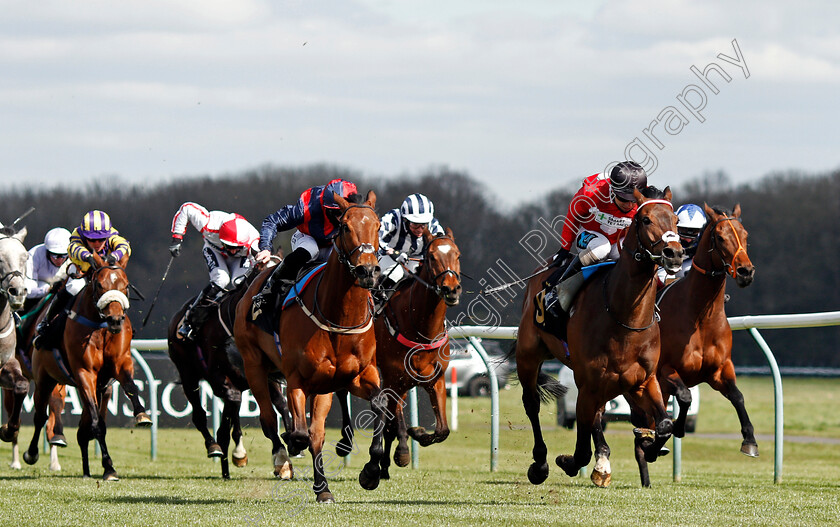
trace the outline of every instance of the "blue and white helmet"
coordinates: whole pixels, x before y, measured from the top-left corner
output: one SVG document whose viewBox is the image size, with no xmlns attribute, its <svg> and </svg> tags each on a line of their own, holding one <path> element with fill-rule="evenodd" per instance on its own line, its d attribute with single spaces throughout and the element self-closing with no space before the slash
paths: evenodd
<svg viewBox="0 0 840 527">
<path fill-rule="evenodd" d="M 413 223 L 420 224 L 427 224 L 431 222 L 434 216 L 434 205 L 424 194 L 416 193 L 407 197 L 401 206 L 400 211 L 403 218 Z"/>
<path fill-rule="evenodd" d="M 683 247 L 688 248 L 694 247 L 699 241 L 700 235 L 707 222 L 707 218 L 702 208 L 695 204 L 685 204 L 676 209 L 678 234 L 679 233 Z"/>
</svg>

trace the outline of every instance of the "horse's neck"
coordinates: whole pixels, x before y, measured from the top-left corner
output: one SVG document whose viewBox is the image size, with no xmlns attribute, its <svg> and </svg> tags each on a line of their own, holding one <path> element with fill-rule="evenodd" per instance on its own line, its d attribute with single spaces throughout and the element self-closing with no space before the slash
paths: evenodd
<svg viewBox="0 0 840 527">
<path fill-rule="evenodd" d="M 633 326 L 644 326 L 650 322 L 655 305 L 656 288 L 655 283 L 655 266 L 652 262 L 645 258 L 638 262 L 634 257 L 638 243 L 634 234 L 630 234 L 625 242 L 625 246 L 615 267 L 611 272 L 607 292 L 609 307 L 623 320 L 628 320 L 627 324 Z"/>
<path fill-rule="evenodd" d="M 92 284 L 88 283 L 79 294 L 78 294 L 70 301 L 69 308 L 75 311 L 79 314 L 89 319 L 94 320 L 99 317 L 99 311 L 96 307 L 96 303 L 93 298 Z"/>
<path fill-rule="evenodd" d="M 356 285 L 356 280 L 339 260 L 334 250 L 330 256 L 323 270 L 320 280 L 316 279 L 315 293 L 318 306 L 322 314 L 333 323 L 340 325 L 353 325 L 361 322 L 369 316 L 367 307 L 370 297 L 369 291 Z M 364 306 L 362 310 L 358 308 Z"/>
<path fill-rule="evenodd" d="M 394 310 L 397 314 L 399 327 L 403 330 L 411 328 L 421 337 L 432 340 L 438 339 L 445 330 L 446 305 L 441 297 L 418 281 L 414 281 L 402 297 L 406 301 L 399 308 Z M 429 277 L 422 277 L 426 282 L 431 283 Z"/>
<path fill-rule="evenodd" d="M 689 304 L 695 308 L 698 316 L 709 310 L 715 310 L 723 306 L 725 295 L 726 276 L 725 272 L 711 276 L 711 272 L 718 273 L 720 269 L 713 269 L 713 258 L 711 249 L 710 238 L 711 234 L 707 228 L 701 239 L 694 257 L 695 268 L 689 271 L 685 277 L 687 290 L 690 300 Z M 703 272 L 699 271 L 696 267 L 699 267 Z"/>
</svg>

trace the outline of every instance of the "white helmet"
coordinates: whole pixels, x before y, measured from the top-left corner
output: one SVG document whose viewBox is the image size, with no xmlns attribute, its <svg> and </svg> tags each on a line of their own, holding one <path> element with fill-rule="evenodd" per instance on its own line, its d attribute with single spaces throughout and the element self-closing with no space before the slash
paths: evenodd
<svg viewBox="0 0 840 527">
<path fill-rule="evenodd" d="M 47 251 L 54 254 L 65 255 L 68 253 L 68 248 L 70 240 L 71 234 L 68 230 L 60 227 L 56 227 L 47 232 L 44 239 L 44 245 Z"/>
<path fill-rule="evenodd" d="M 430 200 L 425 196 L 419 193 L 415 193 L 407 197 L 401 206 L 400 210 L 402 217 L 413 223 L 420 224 L 427 224 L 432 221 L 434 213 L 434 206 Z"/>
<path fill-rule="evenodd" d="M 693 229 L 697 229 L 698 231 L 704 227 L 707 221 L 704 211 L 697 205 L 693 204 L 686 204 L 679 207 L 676 212 L 677 216 L 677 224 L 678 228 Z"/>
</svg>

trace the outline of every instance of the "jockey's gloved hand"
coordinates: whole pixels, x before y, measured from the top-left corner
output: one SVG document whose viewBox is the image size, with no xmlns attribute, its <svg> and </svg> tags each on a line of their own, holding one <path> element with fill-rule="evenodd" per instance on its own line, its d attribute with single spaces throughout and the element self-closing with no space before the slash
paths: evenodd
<svg viewBox="0 0 840 527">
<path fill-rule="evenodd" d="M 112 266 L 116 265 L 118 261 L 116 256 L 112 254 L 109 254 L 106 259 L 106 264 L 110 266 Z"/>
<path fill-rule="evenodd" d="M 171 243 L 169 247 L 169 251 L 172 257 L 178 257 L 180 254 L 180 252 L 182 241 L 181 239 L 175 238 L 173 237 Z"/>
<path fill-rule="evenodd" d="M 93 255 L 89 254 L 86 258 L 85 256 L 85 261 L 92 267 L 97 267 L 97 264 L 95 259 Z"/>
<path fill-rule="evenodd" d="M 407 253 L 402 252 L 398 254 L 396 258 L 396 262 L 403 264 L 404 264 L 408 261 L 408 257 L 409 258 Z"/>
<path fill-rule="evenodd" d="M 571 255 L 569 251 L 561 247 L 557 252 L 557 256 L 555 260 L 554 261 L 555 263 L 560 264 L 564 261 Z"/>
</svg>

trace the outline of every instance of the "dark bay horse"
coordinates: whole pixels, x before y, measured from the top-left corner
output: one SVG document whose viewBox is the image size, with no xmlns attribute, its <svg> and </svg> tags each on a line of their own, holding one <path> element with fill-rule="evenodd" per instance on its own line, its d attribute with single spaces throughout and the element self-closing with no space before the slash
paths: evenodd
<svg viewBox="0 0 840 527">
<path fill-rule="evenodd" d="M 231 456 L 236 467 L 245 467 L 248 459 L 244 443 L 239 414 L 243 391 L 249 389 L 243 367 L 242 358 L 235 346 L 233 331 L 236 306 L 257 273 L 252 271 L 230 293 L 221 300 L 208 319 L 199 329 L 194 340 L 185 340 L 177 337 L 177 330 L 186 310 L 192 304 L 192 298 L 172 317 L 168 330 L 168 352 L 179 373 L 183 390 L 192 408 L 192 421 L 204 438 L 207 456 L 221 458 L 221 470 L 223 479 L 230 479 L 228 454 L 231 438 L 236 446 Z M 201 404 L 200 380 L 206 380 L 216 396 L 223 401 L 222 419 L 215 439 L 207 427 L 207 416 Z M 272 402 L 280 413 L 287 429 L 291 427 L 285 398 L 277 382 L 269 382 Z M 293 477 L 290 463 L 281 475 L 285 480 Z"/>
<path fill-rule="evenodd" d="M 735 205 L 733 212 L 720 207 L 712 208 L 704 204 L 708 222 L 701 236 L 691 270 L 666 291 L 659 304 L 663 315 L 660 324 L 661 340 L 661 353 L 657 371 L 657 378 L 665 401 L 675 394 L 679 407 L 679 415 L 674 424 L 674 436 L 684 437 L 686 417 L 691 398 L 688 388 L 705 382 L 728 399 L 734 407 L 739 418 L 743 439 L 740 452 L 752 457 L 759 456 L 753 428 L 744 405 L 744 397 L 736 385 L 736 378 L 731 356 L 732 344 L 732 332 L 725 313 L 725 300 L 726 276 L 731 276 L 740 288 L 752 284 L 755 269 L 747 253 L 747 230 L 742 226 L 740 205 Z M 637 456 L 643 486 L 650 486 L 646 460 Z M 635 419 L 640 425 L 645 421 L 636 415 Z"/>
<path fill-rule="evenodd" d="M 574 455 L 559 455 L 555 462 L 570 476 L 575 476 L 581 467 L 586 466 L 592 457 L 590 434 L 595 446 L 596 463 L 590 478 L 597 486 L 608 487 L 611 478 L 610 451 L 604 437 L 601 420 L 605 402 L 623 393 L 656 419 L 655 442 L 646 446 L 645 454 L 654 460 L 661 446 L 670 437 L 672 423 L 667 414 L 655 373 L 660 351 L 660 336 L 655 314 L 656 286 L 654 276 L 657 263 L 673 272 L 680 267 L 683 251 L 676 233 L 676 217 L 673 212 L 670 188 L 663 192 L 649 186 L 643 193 L 634 191 L 638 209 L 624 241 L 619 260 L 611 269 L 599 271 L 583 286 L 573 302 L 567 327 L 567 348 L 560 339 L 536 326 L 533 299 L 552 270 L 547 270 L 529 281 L 515 348 L 518 372 L 523 389 L 522 401 L 534 433 L 533 462 L 527 473 L 532 484 L 541 484 L 548 476 L 547 451 L 539 423 L 540 387 L 538 379 L 542 362 L 555 356 L 573 370 L 579 392 L 577 404 L 577 439 Z"/>
<path fill-rule="evenodd" d="M 33 464 L 38 460 L 38 437 L 47 419 L 46 408 L 49 396 L 57 384 L 73 385 L 78 389 L 82 402 L 82 413 L 76 438 L 81 448 L 83 476 L 90 477 L 88 444 L 91 439 L 98 440 L 102 455 L 103 479 L 107 481 L 119 480 L 105 443 L 106 429 L 105 418 L 107 390 L 113 379 L 118 380 L 134 408 L 135 426 L 151 426 L 151 421 L 139 399 L 138 389 L 133 380 L 134 369 L 130 346 L 133 332 L 130 320 L 125 314 L 129 306 L 128 295 L 129 282 L 125 270 L 128 257 L 114 264 L 107 263 L 94 253 L 95 264 L 87 273 L 88 283 L 72 302 L 63 336 L 61 348 L 56 350 L 34 349 L 32 366 L 36 384 L 34 399 L 34 416 L 35 432 L 28 448 L 23 457 L 26 463 Z"/>
<path fill-rule="evenodd" d="M 314 478 L 313 490 L 319 503 L 335 502 L 328 487 L 321 453 L 325 438 L 325 421 L 334 391 L 348 390 L 356 396 L 370 400 L 373 411 L 370 419 L 375 425 L 369 460 L 359 475 L 360 485 L 371 491 L 379 484 L 384 405 L 380 397 L 380 379 L 375 360 L 375 337 L 373 327 L 372 300 L 369 289 L 373 287 L 380 272 L 377 259 L 379 219 L 374 209 L 376 197 L 371 190 L 365 198 L 354 194 L 349 201 L 334 193 L 339 212 L 337 233 L 333 241 L 333 249 L 323 270 L 297 301 L 283 312 L 276 335 L 271 335 L 257 328 L 250 320 L 252 298 L 260 289 L 269 272 L 263 272 L 251 285 L 238 305 L 234 332 L 236 343 L 242 355 L 249 386 L 259 405 L 262 430 L 271 441 L 276 475 L 286 453 L 277 431 L 277 423 L 268 388 L 270 372 L 280 371 L 287 381 L 287 393 L 294 429 L 289 435 L 290 445 L 298 449 L 309 448 L 313 458 Z M 305 402 L 311 396 L 311 426 L 307 426 Z"/>
<path fill-rule="evenodd" d="M 394 462 L 403 468 L 411 461 L 407 439 L 409 435 L 423 447 L 444 441 L 450 433 L 446 412 L 446 393 L 444 373 L 449 363 L 449 341 L 446 326 L 446 309 L 459 303 L 462 288 L 460 280 L 460 251 L 455 243 L 451 229 L 447 228 L 445 235 L 433 236 L 428 230 L 424 233 L 425 247 L 421 266 L 409 285 L 398 288 L 388 301 L 381 315 L 376 318 L 375 325 L 377 345 L 376 360 L 382 376 L 382 389 L 400 396 L 388 399 L 387 423 L 384 433 L 384 453 L 381 463 L 381 478 L 389 479 L 389 455 L 392 442 L 395 438 L 399 441 L 394 453 Z M 403 412 L 407 391 L 416 386 L 424 388 L 429 396 L 436 421 L 434 433 L 427 433 L 423 427 L 406 428 Z M 336 447 L 338 455 L 347 455 L 352 449 L 352 427 L 345 393 L 338 393 L 338 399 L 342 405 L 343 425 L 343 437 Z"/>
</svg>

